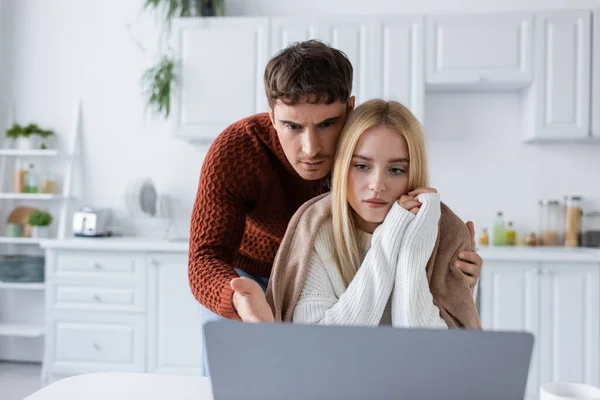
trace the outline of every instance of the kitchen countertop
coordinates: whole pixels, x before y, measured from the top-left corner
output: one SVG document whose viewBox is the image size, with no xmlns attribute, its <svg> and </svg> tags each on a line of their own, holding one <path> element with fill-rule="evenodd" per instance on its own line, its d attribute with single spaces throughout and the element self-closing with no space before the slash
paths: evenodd
<svg viewBox="0 0 600 400">
<path fill-rule="evenodd" d="M 40 247 L 47 249 L 70 249 L 93 250 L 141 251 L 168 252 L 188 252 L 189 246 L 189 238 L 160 239 L 154 238 L 116 236 L 112 237 L 92 238 L 79 238 L 77 237 L 65 239 L 50 239 L 40 241 Z"/>
<path fill-rule="evenodd" d="M 475 250 L 482 257 L 484 261 L 554 261 L 558 262 L 565 261 L 597 262 L 600 263 L 600 249 L 596 248 L 589 248 L 547 247 L 507 246 L 497 247 L 492 246 L 488 247 L 479 247 Z"/>
<path fill-rule="evenodd" d="M 178 252 L 188 252 L 189 246 L 189 238 L 184 237 L 169 239 L 146 238 L 140 237 L 114 236 L 106 238 L 74 238 L 41 240 L 40 246 L 47 249 L 102 250 L 131 251 Z M 478 247 L 477 251 L 484 261 L 539 261 L 558 262 L 565 261 L 596 262 L 600 263 L 600 248 L 535 247 L 518 246 L 512 247 L 504 246 L 500 247 L 488 246 L 490 247 Z"/>
</svg>

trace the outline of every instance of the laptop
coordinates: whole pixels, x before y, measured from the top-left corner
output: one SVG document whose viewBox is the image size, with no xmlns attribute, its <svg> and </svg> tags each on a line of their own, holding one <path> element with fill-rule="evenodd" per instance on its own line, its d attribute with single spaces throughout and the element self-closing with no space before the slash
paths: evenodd
<svg viewBox="0 0 600 400">
<path fill-rule="evenodd" d="M 449 330 L 325 326 L 282 323 L 251 324 L 232 321 L 216 321 L 205 324 L 205 336 L 214 400 L 243 399 L 313 400 L 326 399 L 441 399 L 474 400 L 490 399 L 517 400 L 524 399 L 534 339 L 532 334 L 524 332 L 503 332 L 453 329 Z"/>
</svg>

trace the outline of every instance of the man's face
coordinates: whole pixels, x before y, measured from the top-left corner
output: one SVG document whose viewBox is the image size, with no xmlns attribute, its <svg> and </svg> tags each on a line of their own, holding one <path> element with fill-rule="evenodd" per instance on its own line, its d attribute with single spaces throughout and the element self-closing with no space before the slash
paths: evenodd
<svg viewBox="0 0 600 400">
<path fill-rule="evenodd" d="M 316 180 L 324 178 L 331 170 L 338 139 L 342 130 L 348 114 L 354 107 L 355 98 L 351 97 L 347 103 L 337 101 L 331 104 L 317 104 L 301 103 L 294 105 L 287 105 L 278 100 L 270 111 L 271 120 L 277 132 L 284 154 L 297 173 L 305 180 Z"/>
</svg>

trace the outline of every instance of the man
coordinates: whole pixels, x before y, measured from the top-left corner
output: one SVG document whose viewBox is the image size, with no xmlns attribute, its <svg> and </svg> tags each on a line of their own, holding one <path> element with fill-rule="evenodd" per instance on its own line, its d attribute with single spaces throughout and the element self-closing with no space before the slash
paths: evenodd
<svg viewBox="0 0 600 400">
<path fill-rule="evenodd" d="M 254 115 L 231 125 L 214 141 L 203 164 L 198 191 L 192 214 L 189 259 L 189 282 L 194 296 L 206 309 L 203 314 L 203 323 L 216 318 L 240 319 L 240 314 L 251 312 L 247 296 L 232 289 L 230 282 L 239 276 L 251 277 L 265 290 L 276 252 L 292 216 L 303 203 L 327 190 L 327 182 L 331 169 L 337 141 L 347 117 L 354 107 L 356 99 L 351 95 L 353 70 L 351 63 L 342 52 L 317 41 L 307 41 L 290 46 L 270 60 L 264 74 L 265 89 L 269 105 L 269 113 Z M 458 265 L 473 287 L 478 279 L 482 263 L 481 259 L 475 252 L 464 252 Z M 472 223 L 468 223 L 469 229 L 473 232 Z"/>
</svg>

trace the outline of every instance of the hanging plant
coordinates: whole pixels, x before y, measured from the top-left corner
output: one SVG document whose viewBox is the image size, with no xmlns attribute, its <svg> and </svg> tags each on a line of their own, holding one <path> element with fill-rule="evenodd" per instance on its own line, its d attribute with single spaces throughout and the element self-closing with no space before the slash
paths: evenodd
<svg viewBox="0 0 600 400">
<path fill-rule="evenodd" d="M 142 78 L 148 100 L 147 105 L 154 113 L 161 114 L 166 118 L 169 117 L 171 109 L 171 94 L 175 84 L 175 71 L 176 61 L 172 58 L 168 56 L 163 56 L 160 61 L 159 64 L 146 70 L 143 75 Z"/>
<path fill-rule="evenodd" d="M 176 72 L 175 70 L 177 62 L 172 56 L 164 55 L 160 59 L 157 65 L 147 69 L 142 76 L 142 80 L 147 98 L 147 107 L 154 111 L 155 113 L 162 114 L 165 118 L 169 117 L 171 109 L 171 95 L 175 85 L 176 79 Z M 180 17 L 209 16 L 224 16 L 224 4 L 225 0 L 146 0 L 144 4 L 144 9 L 150 9 L 156 12 L 164 12 L 168 31 L 170 31 L 171 22 L 173 18 Z"/>
</svg>

